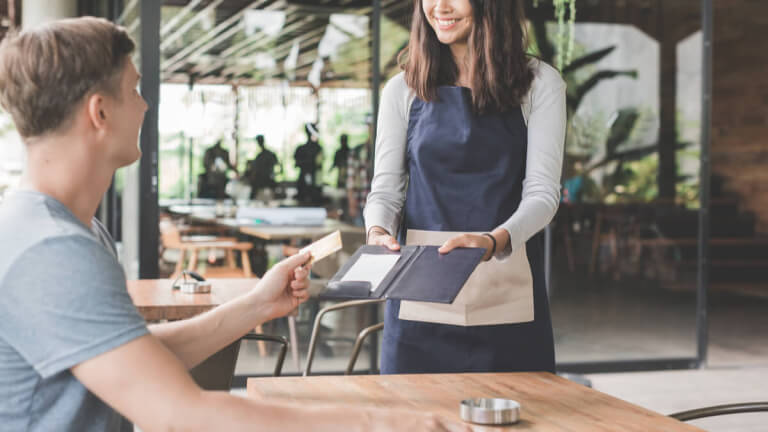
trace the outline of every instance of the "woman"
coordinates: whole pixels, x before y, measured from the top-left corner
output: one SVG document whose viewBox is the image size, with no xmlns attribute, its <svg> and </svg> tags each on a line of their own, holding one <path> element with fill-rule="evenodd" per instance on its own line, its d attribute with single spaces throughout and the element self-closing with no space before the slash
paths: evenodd
<svg viewBox="0 0 768 432">
<path fill-rule="evenodd" d="M 482 282 L 466 283 L 453 305 L 421 304 L 391 300 L 387 302 L 381 366 L 382 373 L 418 373 L 508 371 L 554 371 L 554 346 L 544 276 L 542 230 L 552 218 L 558 206 L 565 128 L 565 85 L 556 69 L 526 55 L 523 0 L 415 0 L 409 49 L 404 54 L 404 71 L 390 80 L 383 90 L 377 137 L 374 176 L 365 214 L 368 243 L 400 249 L 397 238 L 410 242 L 439 241 L 441 254 L 458 247 L 486 248 Z"/>
</svg>

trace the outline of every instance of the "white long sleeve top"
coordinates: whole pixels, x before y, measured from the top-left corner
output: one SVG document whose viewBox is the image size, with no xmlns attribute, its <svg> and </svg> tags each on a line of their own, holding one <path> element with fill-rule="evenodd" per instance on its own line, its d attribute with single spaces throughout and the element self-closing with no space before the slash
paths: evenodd
<svg viewBox="0 0 768 432">
<path fill-rule="evenodd" d="M 530 90 L 521 107 L 527 127 L 528 142 L 525 177 L 523 181 L 522 199 L 518 208 L 501 226 L 509 233 L 510 242 L 506 250 L 498 252 L 497 257 L 505 256 L 525 242 L 549 223 L 557 210 L 560 198 L 560 182 L 563 158 L 566 121 L 566 86 L 558 71 L 546 63 L 533 59 L 532 64 L 535 76 Z M 388 81 L 382 92 L 375 149 L 374 173 L 371 188 L 364 211 L 366 233 L 374 226 L 380 226 L 393 235 L 397 235 L 405 202 L 408 177 L 406 154 L 406 139 L 410 109 L 416 94 L 406 85 L 403 72 Z"/>
</svg>

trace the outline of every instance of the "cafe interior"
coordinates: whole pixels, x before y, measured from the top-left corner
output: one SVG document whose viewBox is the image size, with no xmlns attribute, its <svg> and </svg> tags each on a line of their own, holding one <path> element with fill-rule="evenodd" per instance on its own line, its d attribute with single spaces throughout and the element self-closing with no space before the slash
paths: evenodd
<svg viewBox="0 0 768 432">
<path fill-rule="evenodd" d="M 374 170 L 382 88 L 401 71 L 400 53 L 408 47 L 415 2 L 396 0 L 2 0 L 0 34 L 67 17 L 100 16 L 123 26 L 138 44 L 132 58 L 141 75 L 140 90 L 149 107 L 140 134 L 141 160 L 118 171 L 96 214 L 114 239 L 133 303 L 148 323 L 189 319 L 246 293 L 273 265 L 320 241 L 341 241 L 331 254 L 314 262 L 309 279 L 310 298 L 288 316 L 265 322 L 190 371 L 200 387 L 255 398 L 416 409 L 465 421 L 463 399 L 516 400 L 516 420 L 492 430 L 662 430 L 763 431 L 768 420 L 768 208 L 766 125 L 768 121 L 768 59 L 760 44 L 768 2 L 744 0 L 524 0 L 530 54 L 555 67 L 565 82 L 567 119 L 559 205 L 554 218 L 542 231 L 544 279 L 551 313 L 556 373 L 424 374 L 414 377 L 380 374 L 386 303 L 383 298 L 338 298 L 328 292 L 368 240 L 363 213 Z M 24 170 L 24 147 L 8 113 L 0 112 L 0 204 L 17 189 Z"/>
</svg>

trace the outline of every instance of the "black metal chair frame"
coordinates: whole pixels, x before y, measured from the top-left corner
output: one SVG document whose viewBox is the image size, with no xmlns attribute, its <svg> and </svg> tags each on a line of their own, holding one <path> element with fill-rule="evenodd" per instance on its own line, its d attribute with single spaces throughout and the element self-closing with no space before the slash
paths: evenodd
<svg viewBox="0 0 768 432">
<path fill-rule="evenodd" d="M 713 406 L 701 408 L 680 412 L 669 415 L 671 417 L 681 421 L 686 421 L 703 418 L 716 416 L 755 412 L 768 412 L 768 402 L 748 402 L 744 403 L 739 403 Z"/>
<path fill-rule="evenodd" d="M 318 337 L 322 318 L 328 313 L 349 308 L 374 304 L 384 302 L 386 299 L 367 299 L 363 300 L 353 300 L 335 304 L 325 307 L 318 312 L 315 318 L 312 332 L 303 376 L 307 376 L 310 374 L 318 341 Z M 357 336 L 346 372 L 347 375 L 351 374 L 363 343 L 366 338 L 377 331 L 383 329 L 383 323 L 379 323 L 362 330 Z"/>
</svg>

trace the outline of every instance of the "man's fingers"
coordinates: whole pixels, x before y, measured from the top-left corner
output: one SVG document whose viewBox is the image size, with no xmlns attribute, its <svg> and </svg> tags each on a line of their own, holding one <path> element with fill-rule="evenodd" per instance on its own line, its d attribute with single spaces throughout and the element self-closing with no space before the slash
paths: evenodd
<svg viewBox="0 0 768 432">
<path fill-rule="evenodd" d="M 287 268 L 293 269 L 300 266 L 304 264 L 309 260 L 311 256 L 310 252 L 303 252 L 305 253 L 300 253 L 289 257 L 284 259 L 279 265 L 283 266 Z"/>
<path fill-rule="evenodd" d="M 309 285 L 309 284 L 308 280 L 304 279 L 302 280 L 294 280 L 290 282 L 290 287 L 294 290 L 306 289 Z"/>
<path fill-rule="evenodd" d="M 309 274 L 309 268 L 305 267 L 296 267 L 294 271 L 294 278 L 297 280 L 306 280 Z"/>
</svg>

